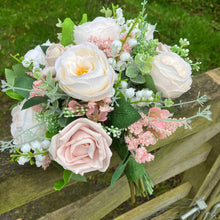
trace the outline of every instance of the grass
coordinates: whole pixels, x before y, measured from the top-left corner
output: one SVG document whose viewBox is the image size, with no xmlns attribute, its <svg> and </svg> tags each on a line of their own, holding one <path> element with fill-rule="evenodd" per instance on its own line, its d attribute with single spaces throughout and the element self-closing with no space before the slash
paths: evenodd
<svg viewBox="0 0 220 220">
<path fill-rule="evenodd" d="M 124 13 L 127 18 L 132 18 L 136 17 L 141 8 L 141 0 L 120 0 L 116 1 L 106 0 L 52 0 L 43 0 L 45 1 L 34 0 L 30 1 L 26 0 L 15 1 L 9 0 L 1 0 L 0 5 L 0 77 L 4 72 L 4 68 L 10 68 L 13 63 L 17 63 L 9 55 L 19 53 L 23 55 L 29 50 L 49 39 L 53 42 L 57 42 L 56 33 L 60 31 L 55 25 L 59 17 L 62 21 L 66 17 L 71 17 L 76 24 L 80 21 L 83 13 L 87 13 L 90 21 L 102 13 L 98 12 L 104 4 L 110 7 L 111 3 L 118 4 L 124 9 Z M 191 44 L 190 48 L 191 52 L 191 56 L 194 61 L 202 61 L 201 72 L 218 67 L 219 63 L 220 28 L 219 17 L 220 4 L 215 0 L 210 1 L 200 0 L 150 0 L 147 6 L 148 21 L 153 24 L 157 23 L 157 32 L 154 36 L 166 44 L 173 45 L 177 43 L 180 37 L 187 38 Z"/>
</svg>

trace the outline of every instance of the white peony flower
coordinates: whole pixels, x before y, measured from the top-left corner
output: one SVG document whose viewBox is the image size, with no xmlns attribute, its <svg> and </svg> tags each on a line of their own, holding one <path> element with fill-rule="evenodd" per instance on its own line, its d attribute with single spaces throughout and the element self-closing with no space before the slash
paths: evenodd
<svg viewBox="0 0 220 220">
<path fill-rule="evenodd" d="M 150 73 L 154 81 L 156 87 L 158 91 L 162 92 L 163 97 L 171 98 L 175 98 L 180 96 L 184 93 L 190 89 L 192 83 L 191 72 L 192 74 L 191 67 L 191 66 L 180 57 L 180 56 L 175 53 L 171 52 L 162 52 L 162 53 L 154 57 L 154 59 L 152 63 L 152 68 L 151 73 Z"/>
<path fill-rule="evenodd" d="M 37 63 L 42 65 L 46 65 L 46 62 L 45 55 L 40 46 L 39 44 L 38 46 L 37 46 L 33 49 L 28 51 L 24 56 L 24 58 L 33 62 L 33 61 L 37 62 Z"/>
<path fill-rule="evenodd" d="M 94 21 L 83 23 L 82 25 L 76 26 L 75 25 L 74 35 L 75 43 L 78 44 L 82 43 L 83 42 L 88 41 L 90 37 L 95 37 L 99 39 L 106 40 L 110 39 L 109 38 L 113 40 L 121 38 L 120 37 L 120 28 L 118 24 L 116 23 L 114 19 L 107 17 L 109 18 L 102 17 L 98 17 L 93 20 Z"/>
<path fill-rule="evenodd" d="M 58 78 L 60 88 L 70 96 L 74 98 L 79 99 L 85 101 L 99 101 L 109 96 L 113 96 L 114 92 L 113 86 L 114 82 L 115 72 L 109 64 L 107 59 L 105 55 L 98 47 L 90 43 L 86 42 L 79 45 L 72 46 L 67 50 L 56 61 L 55 65 L 57 80 Z"/>
</svg>

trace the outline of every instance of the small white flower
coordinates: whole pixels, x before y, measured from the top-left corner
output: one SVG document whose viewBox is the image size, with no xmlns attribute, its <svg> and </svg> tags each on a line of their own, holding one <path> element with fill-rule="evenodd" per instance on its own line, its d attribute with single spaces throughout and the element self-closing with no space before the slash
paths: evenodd
<svg viewBox="0 0 220 220">
<path fill-rule="evenodd" d="M 41 148 L 41 143 L 38 141 L 33 141 L 32 143 L 31 141 L 31 146 L 34 151 L 37 149 L 40 150 Z"/>
<path fill-rule="evenodd" d="M 116 9 L 116 13 L 117 17 L 119 17 L 123 16 L 123 11 L 120 7 Z"/>
<path fill-rule="evenodd" d="M 134 28 L 132 31 L 133 36 L 135 36 L 135 38 L 140 36 L 141 32 L 141 30 L 137 28 Z"/>
<path fill-rule="evenodd" d="M 21 148 L 21 150 L 23 153 L 27 153 L 30 152 L 31 148 L 31 146 L 27 143 L 28 144 L 24 144 Z"/>
<path fill-rule="evenodd" d="M 37 161 L 40 162 L 44 162 L 45 158 L 45 156 L 40 155 L 36 155 L 35 157 L 36 163 Z"/>
<path fill-rule="evenodd" d="M 130 60 L 131 59 L 131 55 L 127 52 L 125 51 L 123 52 L 122 52 L 120 56 L 120 60 L 125 62 Z"/>
<path fill-rule="evenodd" d="M 138 91 L 136 93 L 136 97 L 140 100 L 143 96 L 143 90 Z"/>
<path fill-rule="evenodd" d="M 122 47 L 122 42 L 119 40 L 115 40 L 111 43 L 111 47 L 113 51 L 118 53 L 121 49 Z"/>
<path fill-rule="evenodd" d="M 128 83 L 125 81 L 121 81 L 121 88 L 123 89 L 127 89 Z"/>
<path fill-rule="evenodd" d="M 26 68 L 28 68 L 30 66 L 31 62 L 28 58 L 26 58 L 22 61 L 22 65 Z"/>
<path fill-rule="evenodd" d="M 28 163 L 29 159 L 23 156 L 19 157 L 18 161 L 17 161 L 19 165 L 24 165 L 27 161 Z"/>
<path fill-rule="evenodd" d="M 122 61 L 119 61 L 117 64 L 117 68 L 116 66 L 117 71 L 124 71 L 126 67 L 126 63 Z"/>
<path fill-rule="evenodd" d="M 116 67 L 116 60 L 113 58 L 108 58 L 108 61 L 109 63 L 112 67 L 114 70 Z"/>
<path fill-rule="evenodd" d="M 135 89 L 133 88 L 128 88 L 130 89 L 126 89 L 125 92 L 125 96 L 130 99 L 131 98 L 133 98 L 135 94 Z"/>
<path fill-rule="evenodd" d="M 50 141 L 47 139 L 45 139 L 45 140 L 41 142 L 41 145 L 44 150 L 47 150 L 48 149 L 50 145 Z"/>
<path fill-rule="evenodd" d="M 146 89 L 141 90 L 143 91 L 143 96 L 148 98 L 152 97 L 153 91 Z"/>
<path fill-rule="evenodd" d="M 119 17 L 118 19 L 117 17 L 117 22 L 119 25 L 123 25 L 125 22 L 125 18 L 123 17 Z"/>
<path fill-rule="evenodd" d="M 43 162 L 39 161 L 35 161 L 35 165 L 38 167 L 41 167 L 43 164 Z"/>
<path fill-rule="evenodd" d="M 133 38 L 130 38 L 128 41 L 129 46 L 132 48 L 136 46 L 137 44 L 137 40 Z"/>
</svg>

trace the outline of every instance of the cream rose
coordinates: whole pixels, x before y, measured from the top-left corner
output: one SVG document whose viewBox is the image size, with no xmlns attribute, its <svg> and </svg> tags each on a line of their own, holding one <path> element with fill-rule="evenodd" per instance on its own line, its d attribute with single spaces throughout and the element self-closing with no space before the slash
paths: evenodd
<svg viewBox="0 0 220 220">
<path fill-rule="evenodd" d="M 112 143 L 112 139 L 108 135 L 103 129 L 101 125 L 90 120 L 85 118 L 79 118 L 71 123 L 62 130 L 57 135 L 53 136 L 49 150 L 53 160 L 54 160 L 66 169 L 78 174 L 84 175 L 86 173 L 97 170 L 104 172 L 108 168 L 112 154 L 112 153 L 109 147 Z"/>
<path fill-rule="evenodd" d="M 75 43 L 78 44 L 79 44 L 86 41 L 91 37 L 96 37 L 99 39 L 106 40 L 110 39 L 109 38 L 113 40 L 121 38 L 120 37 L 120 26 L 116 23 L 114 19 L 110 18 L 100 17 L 98 17 L 93 20 L 93 21 L 84 23 L 82 24 L 83 25 L 75 26 L 74 35 Z"/>
<path fill-rule="evenodd" d="M 162 92 L 163 97 L 171 98 L 175 98 L 180 96 L 184 93 L 190 89 L 192 82 L 191 73 L 191 66 L 186 62 L 178 55 L 176 53 L 170 52 L 163 52 L 154 57 L 154 61 L 152 63 L 152 68 L 151 73 L 150 73 L 154 81 L 156 87 L 158 91 Z"/>
<path fill-rule="evenodd" d="M 99 101 L 103 99 L 108 96 L 112 96 L 114 93 L 113 85 L 115 72 L 109 64 L 107 59 L 104 53 L 96 46 L 90 43 L 86 42 L 79 45 L 72 46 L 67 50 L 57 59 L 55 64 L 56 76 L 59 82 L 60 88 L 70 96 L 74 98 L 79 99 L 85 101 Z"/>
<path fill-rule="evenodd" d="M 52 44 L 47 48 L 45 57 L 46 63 L 45 67 L 42 71 L 42 74 L 46 76 L 49 71 L 54 77 L 56 77 L 55 64 L 56 61 L 58 57 L 59 57 L 63 54 L 66 49 L 63 45 L 59 44 Z"/>
<path fill-rule="evenodd" d="M 47 48 L 46 53 L 46 59 L 48 66 L 54 66 L 55 64 L 56 59 L 64 53 L 65 49 L 65 47 L 63 45 L 59 44 L 53 44 Z"/>
<path fill-rule="evenodd" d="M 33 140 L 33 138 L 37 138 L 37 137 L 41 138 L 45 136 L 46 128 L 45 124 L 42 124 L 37 121 L 35 119 L 36 112 L 31 108 L 26 109 L 22 110 L 22 107 L 26 100 L 25 100 L 19 105 L 18 105 L 12 109 L 11 114 L 12 116 L 11 133 L 14 139 L 14 144 L 21 144 Z M 41 124 L 39 127 L 38 124 Z"/>
</svg>

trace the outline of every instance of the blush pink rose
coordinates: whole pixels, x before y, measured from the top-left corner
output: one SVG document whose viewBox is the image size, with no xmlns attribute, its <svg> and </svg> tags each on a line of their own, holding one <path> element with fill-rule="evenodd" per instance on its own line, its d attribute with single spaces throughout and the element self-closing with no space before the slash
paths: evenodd
<svg viewBox="0 0 220 220">
<path fill-rule="evenodd" d="M 86 173 L 97 170 L 104 172 L 108 168 L 112 154 L 110 147 L 112 140 L 109 136 L 104 130 L 101 125 L 85 118 L 79 118 L 71 123 L 62 130 L 57 135 L 53 136 L 49 150 L 53 160 L 54 160 L 66 169 L 78 174 L 84 175 Z"/>
</svg>

